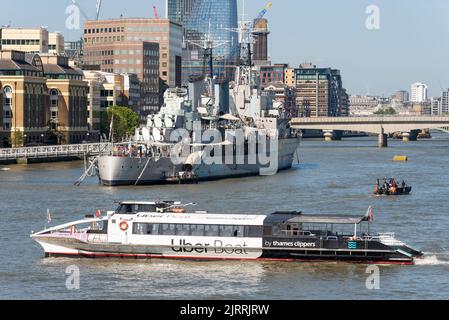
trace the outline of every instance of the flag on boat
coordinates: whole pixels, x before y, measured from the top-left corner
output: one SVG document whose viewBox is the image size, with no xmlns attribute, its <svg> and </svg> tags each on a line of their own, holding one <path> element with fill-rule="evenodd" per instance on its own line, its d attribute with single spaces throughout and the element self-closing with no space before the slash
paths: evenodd
<svg viewBox="0 0 449 320">
<path fill-rule="evenodd" d="M 96 217 L 99 218 L 102 216 L 101 212 L 102 211 L 98 210 L 96 212 Z"/>
<path fill-rule="evenodd" d="M 47 209 L 47 224 L 50 224 L 52 220 L 51 216 L 50 209 Z"/>
<path fill-rule="evenodd" d="M 373 210 L 372 212 L 372 207 L 370 206 L 367 211 L 366 216 L 367 219 L 369 219 L 369 222 L 373 222 L 374 221 Z"/>
</svg>

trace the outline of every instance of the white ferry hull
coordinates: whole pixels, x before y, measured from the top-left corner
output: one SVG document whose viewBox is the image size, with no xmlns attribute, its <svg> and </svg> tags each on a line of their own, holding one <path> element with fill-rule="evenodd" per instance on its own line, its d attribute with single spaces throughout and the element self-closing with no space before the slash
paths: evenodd
<svg viewBox="0 0 449 320">
<path fill-rule="evenodd" d="M 61 239 L 43 236 L 34 239 L 41 245 L 44 250 L 46 257 L 58 257 L 65 256 L 70 257 L 105 258 L 131 258 L 154 259 L 171 259 L 224 260 L 255 260 L 260 259 L 263 255 L 262 244 L 262 240 L 247 239 L 243 239 L 244 247 L 236 243 L 231 244 L 228 240 L 223 239 L 219 240 L 215 239 L 211 240 L 211 246 L 201 247 L 190 246 L 189 240 L 179 239 L 175 241 L 175 246 L 168 243 L 164 245 L 160 243 L 160 239 L 158 239 L 159 243 L 149 244 L 115 244 L 106 242 L 102 243 L 92 243 L 91 241 L 81 242 L 75 239 Z M 215 248 L 213 244 L 219 244 Z M 178 245 L 188 243 L 182 246 Z"/>
<path fill-rule="evenodd" d="M 145 168 L 148 158 L 138 158 L 122 157 L 104 156 L 99 158 L 98 163 L 98 171 L 100 182 L 104 185 L 108 186 L 131 185 L 139 184 L 140 185 L 163 184 L 170 183 L 166 177 L 183 170 L 182 165 L 174 165 L 170 158 L 151 159 Z M 200 181 L 206 181 L 261 175 L 261 165 L 255 164 L 236 164 L 232 165 L 220 164 L 207 165 L 203 164 L 195 168 L 195 173 Z M 293 164 L 295 154 L 299 146 L 299 139 L 297 138 L 279 140 L 278 171 L 283 170 L 290 169 Z"/>
</svg>

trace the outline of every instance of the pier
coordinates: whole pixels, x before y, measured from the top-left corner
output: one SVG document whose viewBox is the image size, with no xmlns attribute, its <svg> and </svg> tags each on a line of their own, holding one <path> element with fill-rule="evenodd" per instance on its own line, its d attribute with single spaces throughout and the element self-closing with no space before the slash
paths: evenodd
<svg viewBox="0 0 449 320">
<path fill-rule="evenodd" d="M 110 152 L 112 149 L 112 143 L 96 143 L 92 144 L 61 145 L 51 146 L 28 147 L 16 148 L 10 148 L 0 149 L 0 164 L 22 164 L 47 162 L 70 161 L 82 159 L 87 156 L 97 156 L 103 153 Z"/>
</svg>

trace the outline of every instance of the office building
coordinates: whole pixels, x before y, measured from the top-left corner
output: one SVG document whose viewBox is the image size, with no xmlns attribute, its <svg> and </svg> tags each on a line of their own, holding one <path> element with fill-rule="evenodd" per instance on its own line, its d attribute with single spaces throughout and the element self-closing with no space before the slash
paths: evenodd
<svg viewBox="0 0 449 320">
<path fill-rule="evenodd" d="M 384 104 L 382 99 L 379 97 L 373 96 L 351 95 L 349 98 L 350 116 L 370 116 L 374 114 L 377 110 L 382 108 Z"/>
<path fill-rule="evenodd" d="M 58 32 L 52 32 L 54 33 L 49 33 L 49 38 L 48 53 L 56 55 L 60 55 L 64 54 L 65 50 L 65 45 L 64 38 L 62 34 Z"/>
<path fill-rule="evenodd" d="M 84 79 L 88 84 L 89 88 L 88 101 L 88 122 L 91 129 L 95 131 L 102 131 L 102 124 L 107 117 L 107 108 L 114 106 L 123 106 L 131 108 L 134 112 L 139 113 L 141 96 L 140 82 L 136 75 L 132 74 L 117 74 L 104 72 L 96 70 L 84 70 Z M 144 121 L 146 121 L 146 115 L 142 115 Z"/>
<path fill-rule="evenodd" d="M 259 67 L 260 77 L 260 84 L 262 88 L 266 87 L 273 83 L 280 83 L 284 84 L 285 80 L 285 72 L 288 68 L 288 64 L 276 64 L 274 65 L 265 66 L 261 66 Z"/>
<path fill-rule="evenodd" d="M 0 29 L 0 50 L 12 50 L 33 53 L 51 53 L 60 55 L 64 53 L 64 38 L 61 33 L 55 32 L 50 34 L 46 28 L 41 27 L 39 28 L 6 28 Z"/>
<path fill-rule="evenodd" d="M 299 68 L 295 69 L 296 104 L 298 108 L 299 116 L 306 117 L 336 117 L 349 114 L 349 99 L 345 89 L 343 87 L 342 78 L 339 70 L 328 68 L 318 68 L 311 64 L 302 64 Z"/>
<path fill-rule="evenodd" d="M 441 115 L 449 115 L 449 89 L 442 93 L 441 102 Z"/>
<path fill-rule="evenodd" d="M 409 102 L 410 100 L 410 96 L 409 92 L 404 90 L 399 90 L 401 91 L 398 91 L 391 97 L 398 102 L 403 103 Z"/>
<path fill-rule="evenodd" d="M 21 134 L 23 140 L 35 142 L 42 142 L 47 129 L 47 122 L 49 119 L 47 110 L 49 105 L 47 88 L 41 61 L 40 58 L 27 56 L 24 52 L 12 51 L 0 51 L 0 90 L 2 93 L 2 117 L 0 125 L 0 147 L 8 147 L 16 145 L 13 140 L 14 134 Z"/>
<path fill-rule="evenodd" d="M 87 84 L 83 79 L 83 74 L 81 71 L 74 69 L 69 66 L 69 60 L 66 56 L 44 55 L 40 55 L 42 63 L 50 100 L 50 129 L 61 134 L 57 142 L 60 143 L 80 143 L 86 139 L 86 135 L 89 131 L 88 124 L 87 104 L 88 88 Z"/>
<path fill-rule="evenodd" d="M 284 82 L 286 85 L 290 87 L 294 87 L 296 84 L 295 69 L 293 68 L 286 68 L 285 71 L 285 77 Z"/>
<path fill-rule="evenodd" d="M 87 83 L 82 80 L 83 76 L 80 72 L 68 66 L 68 58 L 62 56 L 44 55 L 7 50 L 0 52 L 0 89 L 2 97 L 2 114 L 0 126 L 0 147 L 7 147 L 13 145 L 17 135 L 21 135 L 22 144 L 63 143 L 80 143 L 88 137 L 87 114 Z"/>
<path fill-rule="evenodd" d="M 426 84 L 419 82 L 412 84 L 411 89 L 411 97 L 410 101 L 414 103 L 420 103 L 427 102 L 428 100 L 428 87 Z"/>
<path fill-rule="evenodd" d="M 442 115 L 442 103 L 441 98 L 432 98 L 431 101 L 431 114 L 437 116 Z"/>
<path fill-rule="evenodd" d="M 100 65 L 102 71 L 106 72 L 123 73 L 113 69 L 126 69 L 126 73 L 133 73 L 137 74 L 142 83 L 145 83 L 144 77 L 148 76 L 149 68 L 143 65 L 143 57 L 139 56 L 142 52 L 136 54 L 137 47 L 142 45 L 143 42 L 158 45 L 160 54 L 156 60 L 160 60 L 159 69 L 159 75 L 166 86 L 174 87 L 180 85 L 181 66 L 182 56 L 182 26 L 167 19 L 127 18 L 107 20 L 86 21 L 84 27 L 84 63 L 88 65 Z M 150 60 L 157 57 L 147 55 Z M 129 50 L 125 48 L 130 46 L 136 46 Z M 146 49 L 155 51 L 155 47 L 152 49 Z M 118 49 L 114 47 L 123 47 Z"/>
</svg>

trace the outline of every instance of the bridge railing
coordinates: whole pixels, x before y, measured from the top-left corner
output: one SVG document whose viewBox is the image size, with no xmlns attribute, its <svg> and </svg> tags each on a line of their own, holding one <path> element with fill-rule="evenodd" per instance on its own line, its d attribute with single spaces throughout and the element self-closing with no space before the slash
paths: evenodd
<svg viewBox="0 0 449 320">
<path fill-rule="evenodd" d="M 11 160 L 23 158 L 51 158 L 69 156 L 81 156 L 85 154 L 90 155 L 97 155 L 111 151 L 112 144 L 108 143 L 96 143 L 94 144 L 61 145 L 55 146 L 24 147 L 20 148 L 10 148 L 0 149 L 0 160 Z"/>
</svg>

